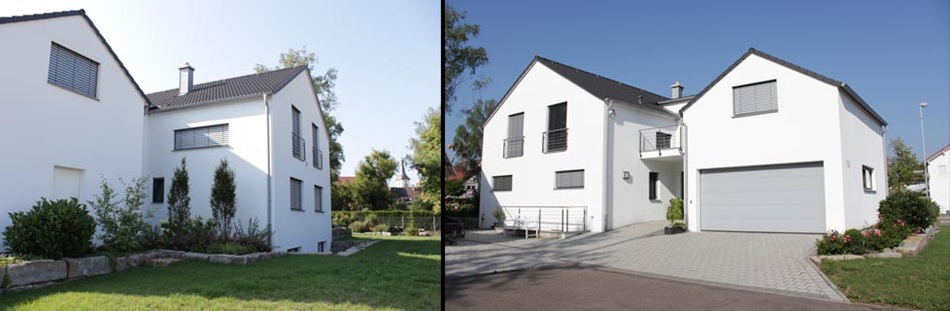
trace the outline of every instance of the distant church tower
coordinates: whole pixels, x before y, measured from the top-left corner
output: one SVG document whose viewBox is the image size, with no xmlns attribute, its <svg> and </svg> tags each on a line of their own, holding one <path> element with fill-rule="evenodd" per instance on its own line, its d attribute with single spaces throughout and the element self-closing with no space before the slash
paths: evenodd
<svg viewBox="0 0 950 311">
<path fill-rule="evenodd" d="M 409 187 L 410 189 L 410 179 L 406 174 L 404 161 L 401 161 L 401 177 L 399 181 L 399 187 L 408 189 Z"/>
</svg>

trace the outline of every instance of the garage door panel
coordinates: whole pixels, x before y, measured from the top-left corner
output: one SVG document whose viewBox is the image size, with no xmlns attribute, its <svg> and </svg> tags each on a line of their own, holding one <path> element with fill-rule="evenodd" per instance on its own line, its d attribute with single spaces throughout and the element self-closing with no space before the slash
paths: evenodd
<svg viewBox="0 0 950 311">
<path fill-rule="evenodd" d="M 785 165 L 703 170 L 700 175 L 700 221 L 702 230 L 773 232 L 823 232 L 825 228 L 824 221 L 825 217 L 823 168 L 821 163 L 806 163 Z"/>
</svg>

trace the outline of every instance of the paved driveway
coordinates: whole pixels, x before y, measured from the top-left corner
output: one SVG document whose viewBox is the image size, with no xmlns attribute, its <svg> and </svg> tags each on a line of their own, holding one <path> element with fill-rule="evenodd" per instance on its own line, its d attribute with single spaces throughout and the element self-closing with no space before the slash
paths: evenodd
<svg viewBox="0 0 950 311">
<path fill-rule="evenodd" d="M 648 222 L 625 227 L 605 233 L 583 235 L 563 240 L 545 239 L 484 241 L 477 233 L 458 246 L 446 247 L 446 278 L 548 266 L 559 263 L 578 263 L 636 272 L 645 275 L 712 285 L 834 300 L 847 300 L 830 285 L 806 258 L 812 252 L 817 235 L 707 232 L 662 235 L 663 222 Z"/>
</svg>

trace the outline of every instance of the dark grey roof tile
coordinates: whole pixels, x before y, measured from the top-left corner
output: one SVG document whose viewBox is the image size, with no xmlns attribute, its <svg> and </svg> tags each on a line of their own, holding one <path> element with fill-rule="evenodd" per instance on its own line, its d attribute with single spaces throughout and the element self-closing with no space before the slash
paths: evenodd
<svg viewBox="0 0 950 311">
<path fill-rule="evenodd" d="M 180 96 L 178 88 L 147 94 L 152 103 L 158 111 L 165 109 L 179 109 L 222 100 L 242 98 L 265 93 L 277 93 L 300 73 L 308 69 L 305 65 L 296 67 L 276 70 L 203 83 L 195 85 L 193 89 L 186 94 Z"/>
</svg>

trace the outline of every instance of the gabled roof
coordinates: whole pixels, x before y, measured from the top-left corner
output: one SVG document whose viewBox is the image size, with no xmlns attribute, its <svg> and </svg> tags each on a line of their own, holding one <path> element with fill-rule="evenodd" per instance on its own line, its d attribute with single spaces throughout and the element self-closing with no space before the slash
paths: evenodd
<svg viewBox="0 0 950 311">
<path fill-rule="evenodd" d="M 251 96 L 278 92 L 299 74 L 307 70 L 307 65 L 276 70 L 209 82 L 194 85 L 193 89 L 186 94 L 179 96 L 179 89 L 175 88 L 163 91 L 152 93 L 148 95 L 153 105 L 158 111 L 183 108 L 230 99 L 244 98 Z"/>
<path fill-rule="evenodd" d="M 82 16 L 98 37 L 128 78 L 147 104 L 151 104 L 149 99 L 142 90 L 114 51 L 88 16 L 86 15 L 84 9 L 68 11 L 66 11 L 27 15 L 7 17 L 0 17 L 0 24 L 32 21 L 71 16 Z"/>
<path fill-rule="evenodd" d="M 715 85 L 742 62 L 751 55 L 756 55 L 780 65 L 838 88 L 850 96 L 864 110 L 881 124 L 886 126 L 887 122 L 878 114 L 859 96 L 845 83 L 814 72 L 769 54 L 751 48 L 724 71 L 683 107 L 680 110 L 679 114 L 681 115 Z"/>
<path fill-rule="evenodd" d="M 516 81 L 507 91 L 492 114 L 486 119 L 485 124 L 487 124 L 516 87 L 535 63 L 541 63 L 562 77 L 586 91 L 598 99 L 612 99 L 666 115 L 676 116 L 660 106 L 656 105 L 657 102 L 668 100 L 669 98 L 608 78 L 604 77 L 573 67 L 539 56 L 535 56 L 533 61 L 528 65 Z M 639 96 L 643 96 L 641 105 Z"/>
<path fill-rule="evenodd" d="M 948 150 L 950 150 L 950 144 L 948 144 L 942 148 L 925 159 L 925 162 L 929 162 L 936 158 L 939 155 Z"/>
</svg>

